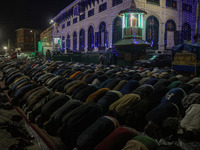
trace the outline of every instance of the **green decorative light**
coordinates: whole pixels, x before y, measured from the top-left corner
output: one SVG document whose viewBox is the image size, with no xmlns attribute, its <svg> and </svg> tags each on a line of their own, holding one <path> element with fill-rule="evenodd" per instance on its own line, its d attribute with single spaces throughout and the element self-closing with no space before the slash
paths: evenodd
<svg viewBox="0 0 200 150">
<path fill-rule="evenodd" d="M 127 20 L 127 17 L 128 19 L 127 14 L 125 14 L 125 29 L 128 25 Z"/>
<path fill-rule="evenodd" d="M 38 42 L 38 52 L 41 52 L 42 48 L 41 47 L 41 42 Z"/>
<path fill-rule="evenodd" d="M 143 14 L 139 13 L 126 13 L 122 15 L 122 28 L 132 27 L 143 28 L 143 26 L 144 22 L 143 24 L 144 19 Z M 133 21 L 136 20 L 135 22 Z"/>
</svg>

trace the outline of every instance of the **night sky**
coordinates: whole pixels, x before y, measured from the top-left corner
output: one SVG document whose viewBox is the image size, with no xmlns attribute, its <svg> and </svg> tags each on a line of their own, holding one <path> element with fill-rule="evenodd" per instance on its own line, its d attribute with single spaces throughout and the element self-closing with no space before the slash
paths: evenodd
<svg viewBox="0 0 200 150">
<path fill-rule="evenodd" d="M 43 30 L 49 27 L 49 21 L 54 17 L 62 10 L 72 2 L 75 0 L 5 0 L 7 1 L 3 1 L 0 5 L 0 42 L 3 40 L 7 40 L 9 36 L 13 33 L 13 31 L 19 28 L 33 28 Z"/>
</svg>

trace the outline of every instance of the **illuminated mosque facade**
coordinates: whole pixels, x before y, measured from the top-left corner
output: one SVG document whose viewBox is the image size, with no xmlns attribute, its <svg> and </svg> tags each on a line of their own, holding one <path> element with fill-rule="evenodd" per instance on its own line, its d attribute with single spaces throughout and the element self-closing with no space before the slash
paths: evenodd
<svg viewBox="0 0 200 150">
<path fill-rule="evenodd" d="M 197 0 L 76 0 L 69 5 L 53 18 L 52 33 L 53 44 L 55 49 L 61 49 L 65 53 L 70 51 L 77 52 L 94 52 L 106 50 L 113 47 L 114 43 L 118 42 L 126 33 L 131 32 L 128 28 L 132 28 L 136 27 L 141 29 L 141 39 L 150 43 L 152 49 L 164 51 L 170 49 L 175 45 L 180 44 L 186 41 L 189 42 L 194 43 L 194 39 L 196 23 L 196 18 Z M 146 15 L 134 14 L 129 13 L 122 16 L 118 16 L 120 11 L 130 8 L 133 4 L 139 9 L 146 12 Z M 123 20 L 124 18 L 129 21 L 125 22 Z M 140 33 L 140 30 L 136 31 Z"/>
</svg>

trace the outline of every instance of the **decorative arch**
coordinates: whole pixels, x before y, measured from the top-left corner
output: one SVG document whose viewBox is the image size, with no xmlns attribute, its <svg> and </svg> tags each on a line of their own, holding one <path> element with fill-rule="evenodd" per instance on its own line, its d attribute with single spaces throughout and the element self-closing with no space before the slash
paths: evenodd
<svg viewBox="0 0 200 150">
<path fill-rule="evenodd" d="M 122 39 L 122 21 L 121 17 L 116 17 L 113 22 L 113 26 L 112 30 L 113 28 L 112 35 L 112 44 L 116 43 L 117 42 Z"/>
<path fill-rule="evenodd" d="M 88 51 L 93 51 L 94 47 L 94 30 L 93 26 L 90 26 L 88 29 Z"/>
<path fill-rule="evenodd" d="M 79 50 L 83 52 L 85 47 L 85 30 L 83 29 L 80 30 L 79 43 Z"/>
<path fill-rule="evenodd" d="M 174 20 L 173 19 L 169 19 L 166 23 L 165 28 L 167 31 L 176 31 L 176 24 Z"/>
<path fill-rule="evenodd" d="M 146 41 L 150 43 L 151 43 L 151 47 L 156 48 L 154 49 L 158 49 L 159 33 L 159 22 L 158 20 L 155 16 L 151 15 L 153 16 L 149 16 L 146 21 Z"/>
<path fill-rule="evenodd" d="M 182 38 L 182 42 L 185 40 L 191 40 L 191 27 L 189 23 L 185 22 L 182 26 L 181 36 Z"/>
<path fill-rule="evenodd" d="M 101 49 L 105 49 L 108 45 L 108 40 L 107 42 L 108 37 L 108 33 L 106 29 L 106 23 L 105 22 L 101 22 L 99 26 L 99 34 L 98 47 Z"/>
<path fill-rule="evenodd" d="M 165 48 L 167 49 L 171 49 L 174 45 L 178 43 L 180 41 L 176 41 L 175 35 L 176 31 L 175 33 L 176 29 L 176 24 L 174 20 L 172 19 L 170 19 L 166 22 L 165 27 L 165 41 L 164 45 L 165 43 Z M 172 37 L 167 37 L 170 35 Z M 171 39 L 170 40 L 170 41 L 167 40 Z"/>
<path fill-rule="evenodd" d="M 145 21 L 147 22 L 147 20 L 150 16 L 153 16 L 158 19 L 159 24 L 163 22 L 164 22 L 164 18 L 161 18 L 157 13 L 153 12 L 149 12 L 146 16 L 145 18 L 147 19 Z"/>
<path fill-rule="evenodd" d="M 73 36 L 73 51 L 77 51 L 77 33 L 78 32 L 74 31 Z"/>
</svg>

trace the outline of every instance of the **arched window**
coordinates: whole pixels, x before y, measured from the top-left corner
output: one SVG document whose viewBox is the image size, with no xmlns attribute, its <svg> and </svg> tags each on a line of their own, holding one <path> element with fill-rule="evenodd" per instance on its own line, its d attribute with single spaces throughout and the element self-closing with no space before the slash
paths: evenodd
<svg viewBox="0 0 200 150">
<path fill-rule="evenodd" d="M 174 20 L 171 19 L 166 22 L 166 26 L 165 27 L 167 31 L 176 31 L 176 25 L 174 21 Z"/>
<path fill-rule="evenodd" d="M 168 49 L 172 49 L 172 48 L 175 44 L 179 43 L 179 41 L 175 40 L 179 38 L 175 37 L 176 25 L 174 21 L 175 20 L 170 19 L 166 22 L 165 27 L 165 41 L 164 45 L 165 43 L 165 48 Z"/>
<path fill-rule="evenodd" d="M 158 49 L 159 32 L 159 23 L 158 19 L 154 16 L 150 16 L 147 18 L 146 25 L 146 41 L 152 44 L 151 45 L 151 46 L 156 49 Z"/>
<path fill-rule="evenodd" d="M 181 35 L 182 39 L 182 41 L 187 40 L 191 40 L 191 27 L 189 23 L 185 22 L 182 27 Z"/>
<path fill-rule="evenodd" d="M 94 30 L 93 26 L 90 26 L 88 30 L 88 51 L 93 51 L 94 47 Z"/>
<path fill-rule="evenodd" d="M 62 52 L 66 51 L 65 50 L 65 36 L 62 36 Z"/>
<path fill-rule="evenodd" d="M 69 52 L 70 48 L 70 35 L 68 33 L 66 41 L 66 47 Z"/>
<path fill-rule="evenodd" d="M 80 30 L 79 44 L 79 50 L 83 52 L 85 47 L 85 30 L 83 29 Z"/>
<path fill-rule="evenodd" d="M 116 43 L 117 42 L 121 39 L 122 39 L 122 19 L 120 17 L 116 17 L 113 22 L 113 26 L 112 39 L 112 44 Z"/>
<path fill-rule="evenodd" d="M 74 31 L 73 36 L 73 51 L 77 51 L 77 35 L 76 31 Z"/>
<path fill-rule="evenodd" d="M 107 38 L 108 36 L 108 32 L 106 30 L 106 26 L 105 22 L 101 22 L 99 28 L 99 41 L 98 45 L 100 48 L 101 49 L 106 49 L 104 48 L 108 46 Z"/>
</svg>

